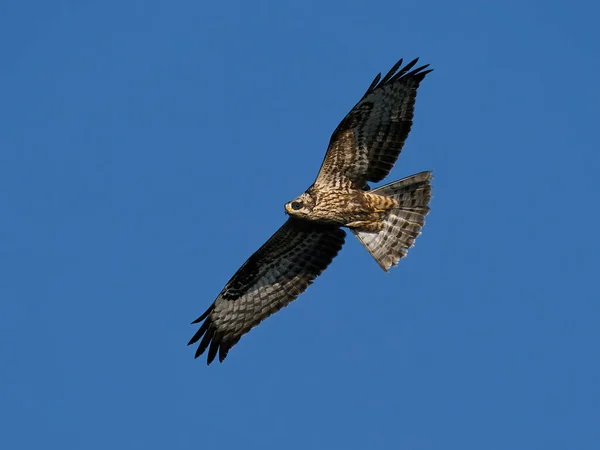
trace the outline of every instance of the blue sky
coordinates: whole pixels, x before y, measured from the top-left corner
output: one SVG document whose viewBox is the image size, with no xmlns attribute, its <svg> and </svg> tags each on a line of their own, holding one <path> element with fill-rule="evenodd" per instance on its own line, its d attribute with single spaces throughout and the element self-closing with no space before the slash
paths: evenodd
<svg viewBox="0 0 600 450">
<path fill-rule="evenodd" d="M 0 415 L 2 448 L 129 449 L 246 448 L 277 449 L 337 448 L 478 449 L 597 449 L 600 444 L 600 418 L 598 180 L 600 165 L 598 130 L 600 43 L 596 2 L 458 1 L 303 2 L 11 1 L 0 2 L 0 244 Z M 285 220 L 283 206 L 313 182 L 332 130 L 362 94 L 378 71 L 387 71 L 398 59 L 418 57 L 435 69 L 420 87 L 413 130 L 388 182 L 427 169 L 435 170 L 435 195 L 423 234 L 401 265 L 385 275 L 352 235 L 334 263 L 301 298 L 244 337 L 222 364 L 206 365 L 186 343 L 198 327 L 188 324 L 207 308 L 233 273 Z"/>
</svg>

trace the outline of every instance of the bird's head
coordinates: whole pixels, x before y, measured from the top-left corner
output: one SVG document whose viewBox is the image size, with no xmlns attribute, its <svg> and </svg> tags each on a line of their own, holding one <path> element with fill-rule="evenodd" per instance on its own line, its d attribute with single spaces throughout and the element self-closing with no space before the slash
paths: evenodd
<svg viewBox="0 0 600 450">
<path fill-rule="evenodd" d="M 314 206 L 314 201 L 311 196 L 306 193 L 304 193 L 298 197 L 290 202 L 286 203 L 285 208 L 287 215 L 293 216 L 301 218 L 309 216 Z"/>
</svg>

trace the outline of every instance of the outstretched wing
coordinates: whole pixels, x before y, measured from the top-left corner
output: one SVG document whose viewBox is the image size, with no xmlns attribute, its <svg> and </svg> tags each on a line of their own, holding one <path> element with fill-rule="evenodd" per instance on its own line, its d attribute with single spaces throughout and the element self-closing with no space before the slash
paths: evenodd
<svg viewBox="0 0 600 450">
<path fill-rule="evenodd" d="M 193 323 L 204 322 L 188 344 L 193 344 L 202 339 L 196 352 L 196 357 L 200 356 L 208 348 L 208 364 L 212 363 L 218 351 L 220 362 L 224 360 L 230 348 L 237 343 L 242 336 L 265 319 L 296 299 L 331 262 L 343 245 L 346 233 L 338 227 L 307 222 L 289 218 L 287 222 L 256 252 L 243 265 L 226 285 L 215 301 L 205 313 Z"/>
<path fill-rule="evenodd" d="M 379 73 L 362 98 L 340 123 L 332 135 L 324 160 L 316 180 L 314 184 L 340 187 L 345 186 L 357 189 L 365 188 L 368 181 L 375 182 L 381 181 L 390 171 L 397 159 L 411 128 L 417 89 L 420 83 L 431 70 L 424 70 L 428 65 L 413 69 L 417 62 L 417 58 L 399 70 L 402 60 L 397 63 L 383 79 Z"/>
</svg>

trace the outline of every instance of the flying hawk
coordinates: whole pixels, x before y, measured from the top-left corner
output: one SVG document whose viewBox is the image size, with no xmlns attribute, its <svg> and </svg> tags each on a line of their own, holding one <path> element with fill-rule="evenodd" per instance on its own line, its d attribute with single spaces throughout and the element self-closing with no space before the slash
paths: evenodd
<svg viewBox="0 0 600 450">
<path fill-rule="evenodd" d="M 419 234 L 429 210 L 432 172 L 423 172 L 372 190 L 367 182 L 379 182 L 387 176 L 397 159 L 411 128 L 417 88 L 429 71 L 426 65 L 413 69 L 419 59 L 415 59 L 402 68 L 402 59 L 383 78 L 378 74 L 361 99 L 342 121 L 332 135 L 324 160 L 314 183 L 300 196 L 284 206 L 289 219 L 264 245 L 247 260 L 226 285 L 212 305 L 194 323 L 203 323 L 187 345 L 200 341 L 195 357 L 201 356 L 208 348 L 207 364 L 211 363 L 218 353 L 221 363 L 242 336 L 265 319 L 296 299 L 331 262 L 343 245 L 346 234 L 342 227 L 348 228 L 359 239 L 383 270 L 387 271 L 405 256 Z"/>
</svg>

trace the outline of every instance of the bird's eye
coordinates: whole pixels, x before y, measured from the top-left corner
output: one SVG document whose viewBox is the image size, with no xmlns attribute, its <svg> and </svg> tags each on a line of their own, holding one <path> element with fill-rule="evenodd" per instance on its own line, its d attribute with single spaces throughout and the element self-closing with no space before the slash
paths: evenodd
<svg viewBox="0 0 600 450">
<path fill-rule="evenodd" d="M 291 208 L 296 211 L 301 209 L 302 207 L 302 203 L 295 201 L 294 200 L 291 204 Z"/>
</svg>

